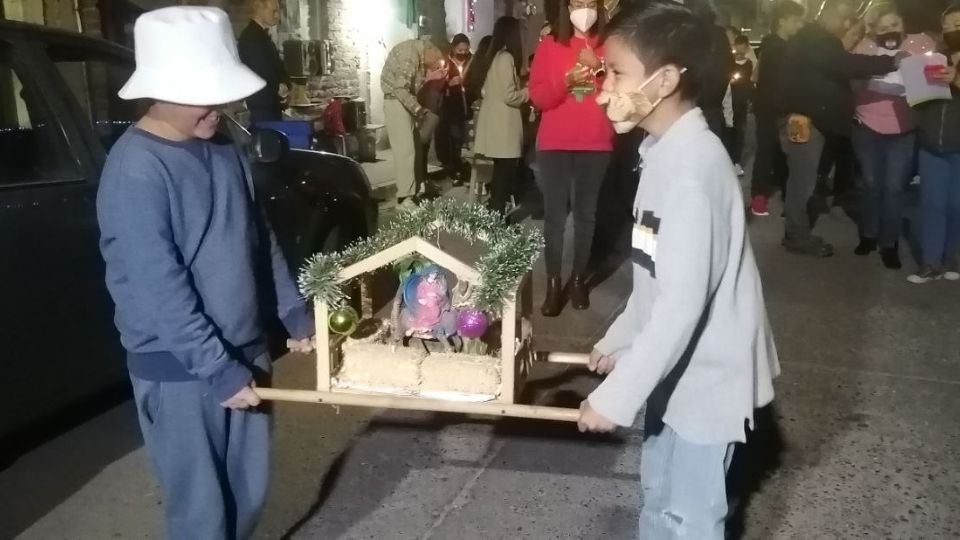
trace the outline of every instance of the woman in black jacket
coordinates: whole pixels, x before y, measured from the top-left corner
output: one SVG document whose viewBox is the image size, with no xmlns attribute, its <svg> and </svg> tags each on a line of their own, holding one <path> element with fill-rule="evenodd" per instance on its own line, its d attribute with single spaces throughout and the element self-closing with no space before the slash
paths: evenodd
<svg viewBox="0 0 960 540">
<path fill-rule="evenodd" d="M 937 76 L 945 83 L 951 85 L 953 99 L 934 101 L 918 107 L 920 148 L 919 169 L 921 180 L 921 254 L 920 269 L 908 278 L 910 282 L 919 284 L 942 278 L 954 281 L 960 280 L 960 76 L 956 67 L 960 61 L 960 4 L 953 4 L 942 16 L 944 46 L 950 65 Z"/>
</svg>

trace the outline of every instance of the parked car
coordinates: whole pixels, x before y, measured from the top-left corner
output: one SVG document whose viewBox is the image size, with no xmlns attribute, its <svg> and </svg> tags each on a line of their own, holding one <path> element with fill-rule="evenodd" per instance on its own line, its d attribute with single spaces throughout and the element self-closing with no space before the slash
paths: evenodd
<svg viewBox="0 0 960 540">
<path fill-rule="evenodd" d="M 113 307 L 104 284 L 104 265 L 99 252 L 95 204 L 100 172 L 112 144 L 138 117 L 138 103 L 120 101 L 116 93 L 135 68 L 132 52 L 116 44 L 76 34 L 27 24 L 0 21 L 0 278 L 0 357 L 4 363 L 0 380 L 5 406 L 0 408 L 0 449 L 10 451 L 14 442 L 29 439 L 39 426 L 99 400 L 112 392 L 124 392 L 128 384 L 122 350 L 112 321 Z M 256 189 L 292 269 L 315 251 L 339 249 L 374 230 L 378 210 L 367 177 L 357 163 L 341 155 L 286 148 L 253 166 Z M 250 143 L 250 134 L 235 124 L 229 131 Z M 254 136 L 255 141 L 271 141 L 271 136 Z M 262 158 L 262 152 L 255 148 L 251 153 Z"/>
</svg>

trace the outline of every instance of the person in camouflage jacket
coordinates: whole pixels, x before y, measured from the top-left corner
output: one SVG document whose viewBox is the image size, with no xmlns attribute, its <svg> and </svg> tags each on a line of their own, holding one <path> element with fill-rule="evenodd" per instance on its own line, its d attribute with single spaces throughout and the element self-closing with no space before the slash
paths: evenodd
<svg viewBox="0 0 960 540">
<path fill-rule="evenodd" d="M 388 53 L 381 76 L 381 87 L 384 94 L 384 111 L 387 131 L 393 153 L 396 172 L 397 204 L 411 203 L 418 186 L 417 169 L 417 153 L 422 151 L 422 140 L 428 140 L 433 127 L 437 125 L 439 116 L 420 104 L 417 98 L 418 92 L 426 81 L 445 79 L 446 75 L 442 52 L 426 40 L 414 39 L 399 43 Z"/>
</svg>

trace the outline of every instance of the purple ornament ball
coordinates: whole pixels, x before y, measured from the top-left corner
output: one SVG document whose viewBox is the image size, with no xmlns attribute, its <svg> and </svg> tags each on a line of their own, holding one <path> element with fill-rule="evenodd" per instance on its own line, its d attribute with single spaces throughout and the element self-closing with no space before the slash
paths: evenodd
<svg viewBox="0 0 960 540">
<path fill-rule="evenodd" d="M 480 338 L 484 335 L 488 328 L 489 324 L 488 318 L 485 312 L 478 310 L 469 309 L 460 311 L 457 318 L 457 329 L 459 334 L 466 338 L 473 339 Z"/>
</svg>

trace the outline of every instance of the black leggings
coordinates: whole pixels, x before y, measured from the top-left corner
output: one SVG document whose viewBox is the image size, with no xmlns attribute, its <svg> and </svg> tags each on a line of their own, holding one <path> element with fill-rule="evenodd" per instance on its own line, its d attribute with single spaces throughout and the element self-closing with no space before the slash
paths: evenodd
<svg viewBox="0 0 960 540">
<path fill-rule="evenodd" d="M 539 151 L 537 157 L 540 173 L 538 177 L 544 200 L 545 218 L 544 232 L 546 243 L 545 254 L 546 268 L 549 275 L 558 277 L 562 270 L 565 229 L 568 213 L 572 209 L 574 216 L 574 273 L 585 273 L 589 262 L 595 226 L 598 196 L 611 156 L 611 152 L 579 151 Z"/>
<path fill-rule="evenodd" d="M 519 158 L 493 158 L 493 168 L 490 192 L 489 208 L 503 215 L 505 211 L 507 200 L 511 193 L 513 193 L 517 177 Z"/>
</svg>

